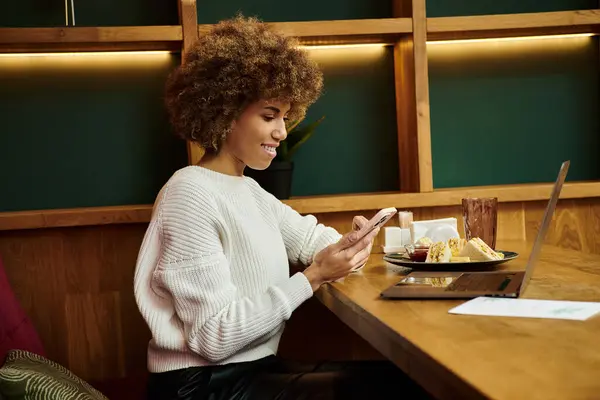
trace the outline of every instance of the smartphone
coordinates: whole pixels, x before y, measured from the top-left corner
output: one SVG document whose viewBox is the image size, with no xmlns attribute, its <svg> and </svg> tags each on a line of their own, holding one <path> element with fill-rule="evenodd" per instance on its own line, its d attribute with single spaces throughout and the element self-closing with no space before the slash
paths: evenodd
<svg viewBox="0 0 600 400">
<path fill-rule="evenodd" d="M 358 232 L 358 237 L 357 241 L 361 239 L 375 229 L 382 226 L 386 223 L 397 213 L 397 208 L 392 207 L 382 209 L 369 220 L 366 225 L 361 228 Z"/>
</svg>

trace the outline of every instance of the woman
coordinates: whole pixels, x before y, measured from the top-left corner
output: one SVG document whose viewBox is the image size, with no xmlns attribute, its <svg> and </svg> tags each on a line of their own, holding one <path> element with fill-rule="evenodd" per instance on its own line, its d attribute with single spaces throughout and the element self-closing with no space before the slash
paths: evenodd
<svg viewBox="0 0 600 400">
<path fill-rule="evenodd" d="M 352 368 L 348 365 L 297 367 L 278 359 L 276 353 L 285 322 L 299 305 L 309 298 L 322 284 L 342 278 L 367 261 L 377 229 L 359 241 L 353 231 L 342 236 L 333 229 L 319 224 L 313 216 L 302 216 L 265 191 L 253 180 L 243 175 L 244 168 L 266 169 L 275 156 L 279 145 L 286 137 L 286 120 L 303 118 L 306 108 L 318 98 L 322 87 L 322 76 L 317 67 L 298 47 L 295 41 L 273 32 L 257 20 L 239 17 L 219 24 L 190 51 L 184 63 L 169 78 L 166 91 L 166 102 L 172 125 L 178 135 L 203 147 L 205 153 L 198 165 L 185 167 L 172 176 L 157 196 L 152 217 L 138 256 L 135 278 L 135 295 L 140 311 L 153 333 L 148 349 L 149 397 L 159 399 L 266 399 L 354 397 L 370 384 L 384 386 L 385 379 L 397 392 L 399 380 L 405 377 L 389 364 L 372 363 L 372 368 Z M 290 276 L 289 263 L 307 265 L 304 270 Z M 365 217 L 356 217 L 355 222 L 359 227 L 366 222 Z"/>
</svg>

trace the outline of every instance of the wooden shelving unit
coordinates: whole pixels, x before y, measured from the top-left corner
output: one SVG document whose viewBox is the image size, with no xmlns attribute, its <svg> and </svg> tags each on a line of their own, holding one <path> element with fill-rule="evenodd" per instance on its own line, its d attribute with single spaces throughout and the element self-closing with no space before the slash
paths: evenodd
<svg viewBox="0 0 600 400">
<path fill-rule="evenodd" d="M 382 19 L 370 19 L 294 22 L 284 22 L 270 23 L 271 26 L 286 35 L 297 37 L 302 44 L 307 45 L 351 44 L 370 43 L 380 43 L 393 44 L 402 36 L 412 32 L 412 18 L 384 18 Z M 201 35 L 210 30 L 213 25 L 204 24 L 198 26 L 198 34 Z"/>
<path fill-rule="evenodd" d="M 394 18 L 295 22 L 273 22 L 272 26 L 287 35 L 298 37 L 302 44 L 311 45 L 369 43 L 385 43 L 394 46 L 395 79 L 401 186 L 401 192 L 296 198 L 285 201 L 301 213 L 323 213 L 377 209 L 384 205 L 403 207 L 426 207 L 456 205 L 463 196 L 497 196 L 502 202 L 543 200 L 547 198 L 551 184 L 539 184 L 480 187 L 434 190 L 432 173 L 427 52 L 427 41 L 584 33 L 600 33 L 600 9 L 589 10 L 522 14 L 427 18 L 425 11 L 425 0 L 393 0 Z M 25 52 L 145 50 L 167 50 L 185 53 L 212 25 L 197 25 L 197 0 L 178 0 L 181 25 L 171 26 L 19 28 L 0 28 L 0 53 Z M 147 222 L 150 217 L 151 205 L 108 207 L 0 213 L 0 230 Z M 561 198 L 600 197 L 600 182 L 566 183 Z M 200 154 L 190 148 L 189 158 L 192 163 Z"/>
<path fill-rule="evenodd" d="M 0 28 L 0 53 L 18 51 L 45 52 L 58 51 L 84 51 L 89 49 L 118 50 L 125 48 L 132 50 L 181 50 L 183 35 L 181 25 L 168 26 L 79 27 L 31 28 Z M 589 10 L 495 15 L 427 18 L 427 40 L 469 39 L 498 37 L 512 37 L 528 35 L 546 35 L 580 33 L 600 33 L 600 9 Z M 315 44 L 394 43 L 401 35 L 413 33 L 413 18 L 384 18 L 376 19 L 286 22 L 270 23 L 273 27 L 287 35 L 298 37 L 303 44 Z M 211 29 L 212 24 L 197 25 L 199 36 Z"/>
<path fill-rule="evenodd" d="M 152 205 L 135 205 L 133 206 L 99 207 L 85 207 L 69 209 L 45 210 L 38 210 L 0 213 L 0 231 L 12 230 L 46 228 L 101 225 L 113 224 L 136 223 L 144 223 L 150 221 Z"/>
<path fill-rule="evenodd" d="M 468 197 L 497 197 L 501 203 L 529 201 L 546 200 L 550 197 L 553 184 L 522 184 L 520 185 L 504 185 L 467 187 L 447 189 L 438 189 L 431 192 L 421 193 L 380 193 L 349 195 L 325 196 L 319 196 L 303 198 L 294 198 L 284 202 L 302 213 L 321 213 L 372 210 L 390 206 L 403 209 L 460 205 L 463 198 Z M 561 192 L 560 199 L 574 199 L 600 196 L 600 182 L 566 183 Z"/>
<path fill-rule="evenodd" d="M 42 52 L 116 51 L 140 51 L 157 50 L 180 51 L 182 44 L 182 26 L 128 26 L 126 27 L 80 27 L 34 28 L 0 28 L 0 53 L 31 52 L 35 53 Z"/>
<path fill-rule="evenodd" d="M 427 27 L 428 39 L 433 41 L 438 40 L 494 38 L 526 36 L 549 35 L 584 33 L 600 33 L 600 10 L 582 10 L 573 11 L 495 15 L 469 16 L 459 17 L 440 17 L 427 19 Z"/>
</svg>

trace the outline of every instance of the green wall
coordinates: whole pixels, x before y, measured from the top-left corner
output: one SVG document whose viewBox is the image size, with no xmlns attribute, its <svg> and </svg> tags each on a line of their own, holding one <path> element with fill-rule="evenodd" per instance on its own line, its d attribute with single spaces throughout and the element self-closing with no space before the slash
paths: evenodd
<svg viewBox="0 0 600 400">
<path fill-rule="evenodd" d="M 324 72 L 325 88 L 324 95 L 308 110 L 307 121 L 314 121 L 323 115 L 327 116 L 313 136 L 296 154 L 292 191 L 292 195 L 331 194 L 399 190 L 398 151 L 394 91 L 393 56 L 391 48 L 365 48 L 337 50 L 312 50 L 311 55 L 319 64 Z"/>
<path fill-rule="evenodd" d="M 570 159 L 572 163 L 567 180 L 600 180 L 600 115 L 598 40 L 589 38 L 520 42 L 480 43 L 453 45 L 437 45 L 429 47 L 429 65 L 432 149 L 434 184 L 436 188 L 554 181 L 562 160 Z"/>
<path fill-rule="evenodd" d="M 64 1 L 55 0 L 51 1 L 27 0 L 11 1 L 5 0 L 0 2 L 0 27 L 40 27 L 65 26 L 65 18 Z"/>
<path fill-rule="evenodd" d="M 1 136 L 0 179 L 3 185 L 3 194 L 0 198 L 0 211 L 152 203 L 159 188 L 174 170 L 188 163 L 185 144 L 171 134 L 162 103 L 162 92 L 166 76 L 181 60 L 175 55 L 158 61 L 154 58 L 137 58 L 137 63 L 130 58 L 108 61 L 98 58 L 91 62 L 64 59 L 46 60 L 0 59 L 0 114 L 3 132 Z M 76 26 L 167 25 L 178 25 L 177 3 L 173 1 L 153 0 L 129 0 L 124 2 L 115 0 L 75 0 Z M 0 2 L 0 27 L 49 27 L 65 25 L 64 1 L 21 0 Z"/>
<path fill-rule="evenodd" d="M 178 25 L 178 15 L 177 0 L 74 0 L 75 8 L 75 18 L 76 26 L 115 26 L 138 25 Z M 65 0 L 2 0 L 0 4 L 0 27 L 52 27 L 65 26 Z M 70 2 L 69 2 L 69 15 L 71 15 Z"/>
<path fill-rule="evenodd" d="M 179 23 L 177 0 L 75 0 L 75 20 L 77 26 L 96 26 L 101 25 L 110 26 L 133 25 L 178 25 Z"/>
<path fill-rule="evenodd" d="M 392 0 L 367 1 L 363 0 L 305 0 L 301 2 L 287 3 L 275 0 L 228 0 L 224 1 L 202 0 L 197 0 L 198 18 L 198 23 L 214 23 L 222 19 L 230 18 L 239 12 L 246 16 L 256 16 L 268 22 L 348 19 L 385 18 L 392 16 Z"/>
<path fill-rule="evenodd" d="M 0 174 L 3 190 L 0 199 L 0 211 L 152 203 L 157 192 L 172 172 L 187 162 L 186 144 L 171 134 L 162 105 L 162 90 L 167 73 L 181 61 L 178 56 L 158 58 L 154 55 L 110 61 L 55 58 L 51 60 L 35 58 L 29 62 L 24 59 L 0 59 L 0 118 L 2 122 Z"/>
<path fill-rule="evenodd" d="M 570 42 L 547 44 L 502 43 L 498 44 L 449 46 L 444 49 L 429 45 L 429 67 L 434 188 L 448 187 L 540 182 L 554 181 L 562 160 L 571 159 L 572 163 L 567 180 L 600 179 L 600 163 L 596 154 L 600 148 L 599 81 L 598 42 L 594 40 L 583 46 L 581 39 Z M 598 8 L 598 0 L 427 0 L 427 17 L 561 11 Z"/>
</svg>

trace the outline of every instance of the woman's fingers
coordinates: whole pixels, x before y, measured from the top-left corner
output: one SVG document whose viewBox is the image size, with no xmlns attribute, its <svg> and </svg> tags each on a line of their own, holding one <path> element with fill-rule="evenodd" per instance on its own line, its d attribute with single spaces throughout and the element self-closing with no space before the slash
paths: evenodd
<svg viewBox="0 0 600 400">
<path fill-rule="evenodd" d="M 375 237 L 378 233 L 380 228 L 376 228 L 368 234 L 363 238 L 345 250 L 347 259 L 350 260 L 359 252 L 368 248 Z"/>
<path fill-rule="evenodd" d="M 351 263 L 353 269 L 361 266 L 368 261 L 368 259 L 370 256 L 370 250 L 369 248 L 365 248 L 354 256 L 350 263 Z"/>
<path fill-rule="evenodd" d="M 367 224 L 368 220 L 364 216 L 358 215 L 360 216 L 355 216 L 353 219 L 353 230 L 358 230 Z"/>
<path fill-rule="evenodd" d="M 336 243 L 329 246 L 324 249 L 328 254 L 333 254 L 340 253 L 349 248 L 355 245 L 359 242 L 357 232 L 351 231 L 342 236 L 342 238 Z"/>
</svg>

